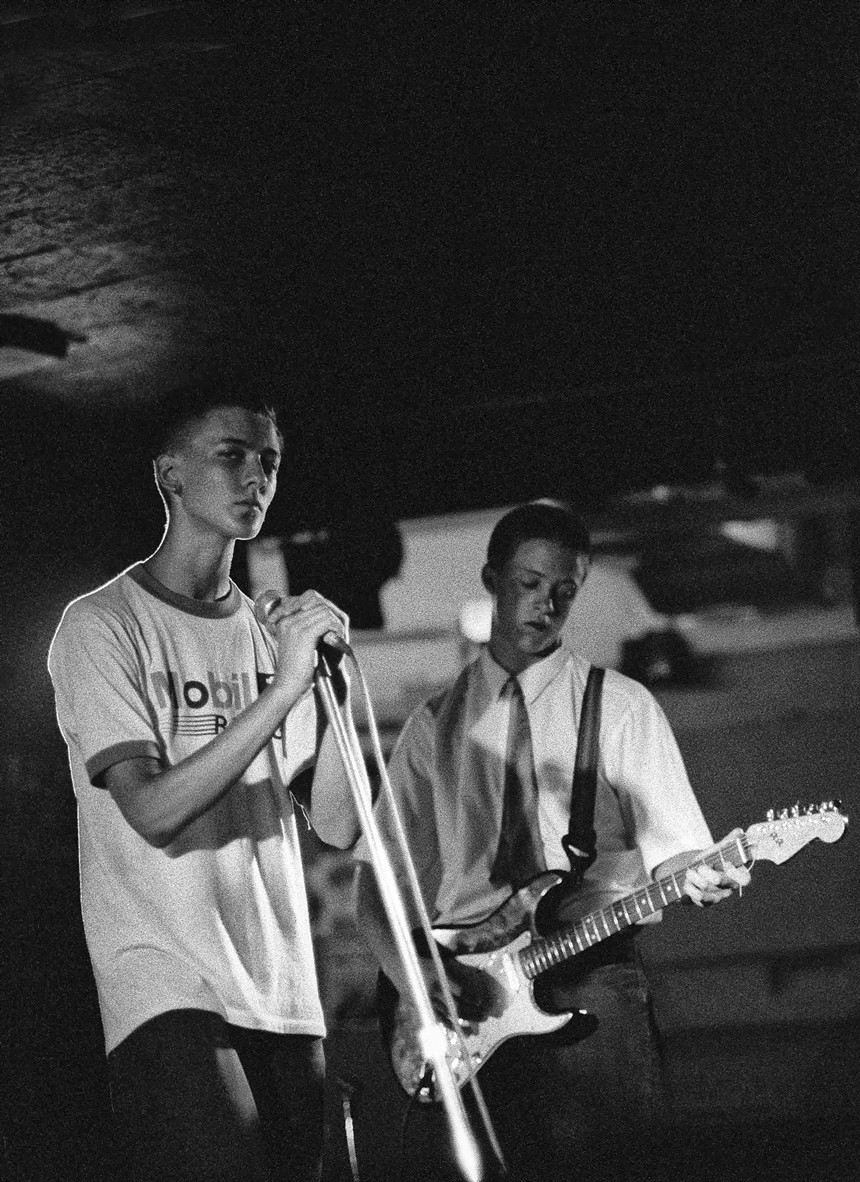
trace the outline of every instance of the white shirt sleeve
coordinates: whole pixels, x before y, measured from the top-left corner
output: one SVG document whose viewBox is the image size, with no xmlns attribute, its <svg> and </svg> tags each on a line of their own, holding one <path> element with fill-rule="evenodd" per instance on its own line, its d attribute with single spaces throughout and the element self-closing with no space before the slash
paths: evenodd
<svg viewBox="0 0 860 1182">
<path fill-rule="evenodd" d="M 603 745 L 605 774 L 617 793 L 630 839 L 639 849 L 648 875 L 666 859 L 682 852 L 704 848 L 714 843 L 710 831 L 690 784 L 679 748 L 662 708 L 650 692 L 639 686 L 631 704 L 616 725 L 614 734 Z"/>
<path fill-rule="evenodd" d="M 432 721 L 426 707 L 420 707 L 406 722 L 388 762 L 387 769 L 397 810 L 406 836 L 408 846 L 425 899 L 429 904 L 438 889 L 441 873 L 441 863 L 432 789 Z M 397 840 L 395 818 L 387 795 L 381 790 L 374 807 L 374 814 L 383 842 L 401 886 L 407 881 Z M 370 853 L 366 840 L 363 835 L 355 847 L 354 856 L 358 861 L 371 862 Z"/>
</svg>

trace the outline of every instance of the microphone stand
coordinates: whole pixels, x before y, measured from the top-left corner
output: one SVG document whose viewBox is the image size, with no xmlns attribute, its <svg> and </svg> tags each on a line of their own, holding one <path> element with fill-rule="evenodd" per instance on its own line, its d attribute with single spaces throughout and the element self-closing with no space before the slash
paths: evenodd
<svg viewBox="0 0 860 1182">
<path fill-rule="evenodd" d="M 483 1171 L 479 1149 L 468 1122 L 461 1094 L 454 1079 L 445 1053 L 447 1044 L 445 1029 L 436 1017 L 432 1007 L 390 861 L 372 811 L 372 792 L 363 757 L 354 732 L 341 711 L 332 683 L 333 668 L 324 644 L 318 647 L 314 682 L 321 698 L 348 778 L 386 913 L 405 973 L 412 1001 L 420 1020 L 419 1040 L 427 1060 L 432 1063 L 441 1098 L 446 1114 L 458 1168 L 467 1182 L 481 1182 Z M 344 651 L 356 662 L 351 648 L 344 643 Z"/>
</svg>

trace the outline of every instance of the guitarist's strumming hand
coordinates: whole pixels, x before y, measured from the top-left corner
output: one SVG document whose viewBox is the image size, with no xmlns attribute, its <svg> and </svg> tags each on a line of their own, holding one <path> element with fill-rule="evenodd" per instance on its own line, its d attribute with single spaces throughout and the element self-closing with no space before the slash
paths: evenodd
<svg viewBox="0 0 860 1182">
<path fill-rule="evenodd" d="M 381 1019 L 394 1071 L 409 1096 L 418 1094 L 425 1102 L 436 1097 L 430 1066 L 425 1058 L 419 1034 L 421 1022 L 405 983 L 401 982 L 400 988 L 394 987 L 395 1003 L 390 1017 L 385 1017 L 385 1002 L 381 1011 Z M 479 1029 L 481 1020 L 489 1013 L 493 998 L 490 976 L 480 970 L 458 963 L 441 948 L 446 974 L 457 1013 L 460 1037 L 476 1033 Z M 449 1063 L 459 1062 L 462 1067 L 442 986 L 439 981 L 433 960 L 428 956 L 418 956 L 419 964 L 435 1016 L 449 1031 Z"/>
<path fill-rule="evenodd" d="M 751 883 L 750 871 L 744 866 L 735 866 L 729 863 L 725 863 L 715 866 L 703 862 L 690 867 L 686 872 L 683 882 L 683 894 L 697 906 L 704 907 L 727 899 L 735 892 L 740 892 Z M 665 862 L 654 871 L 654 877 L 658 878 L 672 872 L 674 863 L 680 867 L 689 862 L 691 855 L 687 852 Z M 744 830 L 736 829 L 726 836 L 724 842 L 743 836 Z"/>
<path fill-rule="evenodd" d="M 487 973 L 447 956 L 442 949 L 443 962 L 451 991 L 459 1017 L 466 1022 L 480 1021 L 488 1015 L 493 1002 L 492 979 Z M 419 958 L 427 985 L 430 999 L 437 1017 L 446 1021 L 448 1014 L 443 993 L 432 962 L 429 958 Z"/>
</svg>

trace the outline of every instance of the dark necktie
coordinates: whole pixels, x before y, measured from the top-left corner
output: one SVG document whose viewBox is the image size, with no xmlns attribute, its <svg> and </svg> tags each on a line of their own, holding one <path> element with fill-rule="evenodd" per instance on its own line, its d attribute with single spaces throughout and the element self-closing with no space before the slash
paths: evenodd
<svg viewBox="0 0 860 1182">
<path fill-rule="evenodd" d="M 504 792 L 501 830 L 498 850 L 490 874 L 490 881 L 496 885 L 507 884 L 516 889 L 546 868 L 539 831 L 537 785 L 530 728 L 521 686 L 512 676 L 502 690 L 512 699 L 504 775 Z"/>
</svg>

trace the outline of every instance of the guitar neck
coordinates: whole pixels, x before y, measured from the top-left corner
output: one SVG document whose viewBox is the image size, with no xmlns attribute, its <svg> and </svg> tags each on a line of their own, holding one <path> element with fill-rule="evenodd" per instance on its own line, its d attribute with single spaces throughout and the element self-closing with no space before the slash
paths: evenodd
<svg viewBox="0 0 860 1182">
<path fill-rule="evenodd" d="M 660 909 L 683 898 L 683 883 L 687 870 L 694 866 L 707 865 L 718 868 L 730 865 L 738 867 L 751 861 L 750 847 L 744 833 L 703 854 L 697 855 L 673 872 L 599 910 L 589 913 L 574 924 L 550 935 L 536 939 L 518 953 L 522 967 L 527 978 L 533 978 L 655 914 Z"/>
</svg>

